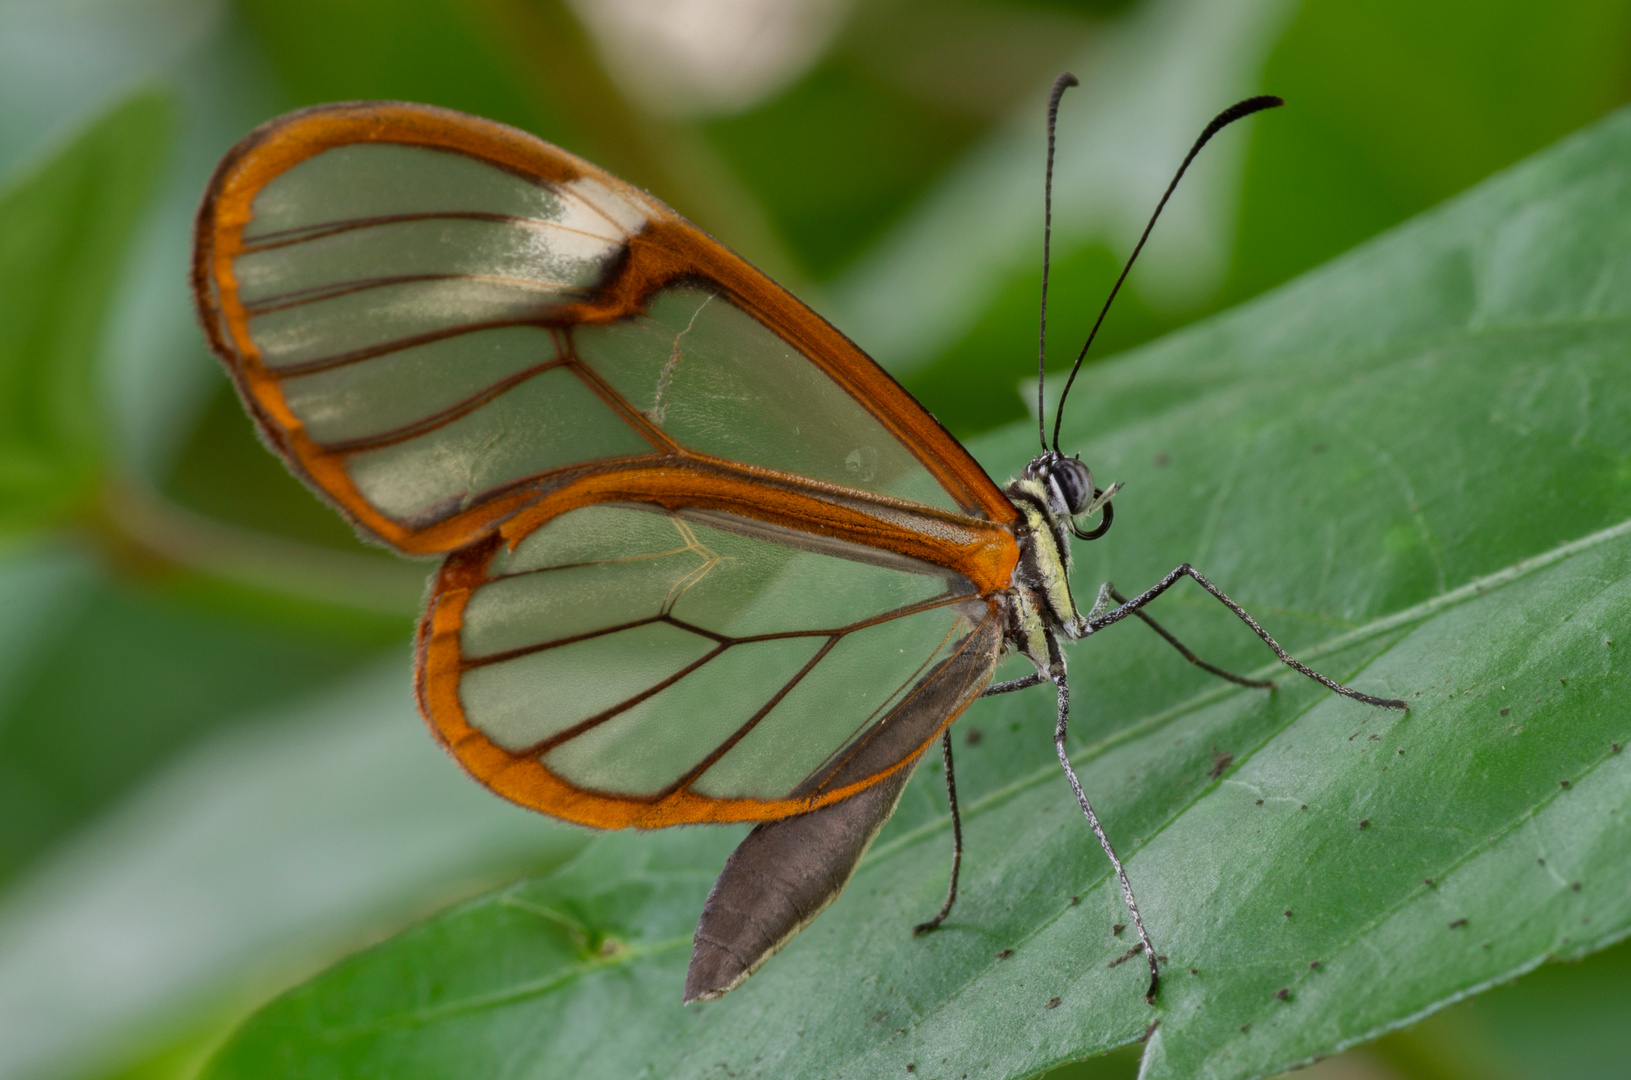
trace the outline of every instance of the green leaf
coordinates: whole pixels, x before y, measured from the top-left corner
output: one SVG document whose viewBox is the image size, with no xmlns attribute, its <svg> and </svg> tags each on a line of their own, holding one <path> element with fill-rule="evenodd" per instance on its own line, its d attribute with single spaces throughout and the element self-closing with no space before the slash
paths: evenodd
<svg viewBox="0 0 1631 1080">
<path fill-rule="evenodd" d="M 222 1050 L 209 1076 L 716 1075 L 1022 1077 L 1147 1037 L 1144 1077 L 1259 1077 L 1375 1036 L 1553 959 L 1579 956 L 1631 934 L 1631 757 L 1623 656 L 1631 643 L 1631 231 L 1631 113 L 1623 113 L 1266 299 L 1090 371 L 1075 393 L 1063 444 L 1126 488 L 1111 535 L 1082 549 L 1078 589 L 1111 577 L 1130 592 L 1189 559 L 1304 658 L 1369 692 L 1408 697 L 1409 715 L 1367 708 L 1263 663 L 1261 643 L 1193 585 L 1181 585 L 1154 611 L 1200 654 L 1227 667 L 1280 672 L 1272 695 L 1210 681 L 1141 626 L 1124 625 L 1073 648 L 1074 760 L 1126 862 L 1159 952 L 1169 958 L 1158 1004 L 1145 1005 L 1139 963 L 1114 964 L 1131 942 L 1119 892 L 1051 757 L 1052 696 L 1044 688 L 978 703 L 957 726 L 967 852 L 958 908 L 941 932 L 916 940 L 909 929 L 940 903 L 950 838 L 933 764 L 924 768 L 846 894 L 745 985 L 717 1003 L 678 1005 L 691 930 L 710 881 L 740 832 L 692 830 L 601 837 L 565 868 L 462 906 L 350 960 L 264 1009 Z M 1018 425 L 974 448 L 1002 476 L 1034 453 L 1034 429 Z"/>
<path fill-rule="evenodd" d="M 150 92 L 137 95 L 100 119 L 60 152 L 0 193 L 0 532 L 25 528 L 82 505 L 101 470 L 106 420 L 95 385 L 95 368 L 109 300 L 126 246 L 167 152 L 172 111 L 167 97 Z"/>
</svg>

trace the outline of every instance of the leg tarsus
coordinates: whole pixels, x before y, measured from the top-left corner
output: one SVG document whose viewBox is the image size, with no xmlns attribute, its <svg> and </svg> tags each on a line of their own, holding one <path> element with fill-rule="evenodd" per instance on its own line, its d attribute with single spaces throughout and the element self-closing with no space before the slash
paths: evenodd
<svg viewBox="0 0 1631 1080">
<path fill-rule="evenodd" d="M 942 743 L 948 798 L 952 822 L 954 846 L 953 859 L 946 899 L 940 911 L 933 919 L 915 926 L 913 930 L 914 936 L 930 932 L 939 927 L 949 914 L 956 899 L 960 865 L 963 852 L 963 844 L 955 785 L 951 731 L 949 727 L 944 733 Z"/>
<path fill-rule="evenodd" d="M 1344 696 L 1376 706 L 1409 711 L 1409 704 L 1402 700 L 1376 697 L 1350 688 L 1306 666 L 1292 657 L 1241 607 L 1190 565 L 1186 563 L 1177 567 L 1150 588 L 1103 615 L 1089 621 L 1087 633 L 1096 632 L 1130 615 L 1140 614 L 1140 610 L 1167 590 L 1181 577 L 1189 577 L 1227 607 L 1269 646 L 1283 663 L 1309 678 Z"/>
<path fill-rule="evenodd" d="M 1214 675 L 1242 686 L 1275 690 L 1276 684 L 1271 680 L 1256 680 L 1237 675 L 1201 659 L 1166 629 L 1141 609 L 1134 609 L 1133 614 L 1142 620 L 1193 664 Z M 1118 605 L 1125 605 L 1129 601 L 1107 581 L 1104 591 Z M 1099 613 L 1097 606 L 1094 615 Z"/>
<path fill-rule="evenodd" d="M 1125 871 L 1087 798 L 1070 761 L 1065 745 L 1068 725 L 1069 693 L 1062 662 L 1058 662 L 1053 677 L 1058 692 L 1058 715 L 1054 740 L 1058 757 L 1081 809 L 1113 867 L 1148 963 L 1151 979 L 1145 999 L 1153 1005 L 1159 984 L 1159 972 L 1156 953 L 1145 928 Z"/>
</svg>

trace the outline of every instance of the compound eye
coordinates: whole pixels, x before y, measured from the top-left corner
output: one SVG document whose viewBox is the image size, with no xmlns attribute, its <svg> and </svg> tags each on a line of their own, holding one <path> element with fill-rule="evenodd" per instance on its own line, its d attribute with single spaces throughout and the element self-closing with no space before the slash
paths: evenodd
<svg viewBox="0 0 1631 1080">
<path fill-rule="evenodd" d="M 1094 483 L 1089 469 L 1078 460 L 1067 458 L 1056 461 L 1050 476 L 1057 485 L 1071 516 L 1079 515 L 1090 503 L 1094 494 Z"/>
</svg>

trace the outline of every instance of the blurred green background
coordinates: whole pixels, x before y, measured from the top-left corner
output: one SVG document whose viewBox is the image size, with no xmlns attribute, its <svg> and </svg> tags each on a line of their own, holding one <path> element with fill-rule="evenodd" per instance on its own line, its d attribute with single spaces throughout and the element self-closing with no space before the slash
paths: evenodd
<svg viewBox="0 0 1631 1080">
<path fill-rule="evenodd" d="M 234 1019 L 294 979 L 457 898 L 570 855 L 585 836 L 502 804 L 466 781 L 426 739 L 410 703 L 408 640 L 426 569 L 365 548 L 261 448 L 196 329 L 186 286 L 190 215 L 214 160 L 254 124 L 298 105 L 348 98 L 400 98 L 448 105 L 520 125 L 647 187 L 810 301 L 893 372 L 962 437 L 1026 416 L 1018 385 L 1034 368 L 1044 98 L 1054 74 L 1068 67 L 1082 79 L 1060 115 L 1051 362 L 1067 364 L 1175 163 L 1212 112 L 1251 92 L 1281 93 L 1291 106 L 1229 133 L 1194 168 L 1099 339 L 1105 356 L 1255 295 L 1425 209 L 1631 99 L 1631 0 L 1435 0 L 573 0 L 0 0 L 0 1078 L 185 1077 Z M 1631 1012 L 1631 950 L 1621 946 L 1579 965 L 1556 966 L 1314 1069 L 1329 1078 L 1623 1077 L 1626 1066 L 1600 1036 Z M 1125 1076 L 1137 1070 L 1136 1048 L 1050 1076 Z"/>
</svg>

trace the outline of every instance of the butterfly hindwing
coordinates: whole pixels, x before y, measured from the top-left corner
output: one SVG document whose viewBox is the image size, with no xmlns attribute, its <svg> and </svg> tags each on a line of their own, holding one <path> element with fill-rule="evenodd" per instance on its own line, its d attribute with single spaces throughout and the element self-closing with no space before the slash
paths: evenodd
<svg viewBox="0 0 1631 1080">
<path fill-rule="evenodd" d="M 606 827 L 775 818 L 844 797 L 914 758 L 985 682 L 971 678 L 951 706 L 908 729 L 899 718 L 920 710 L 928 675 L 949 661 L 987 676 L 1001 643 L 992 606 L 964 576 L 920 560 L 715 511 L 673 511 L 650 504 L 617 502 L 573 509 L 550 520 L 510 546 L 496 543 L 451 557 L 439 578 L 422 643 L 420 700 L 439 735 L 478 779 L 517 802 L 584 824 Z M 865 768 L 849 763 L 865 747 Z"/>
</svg>

